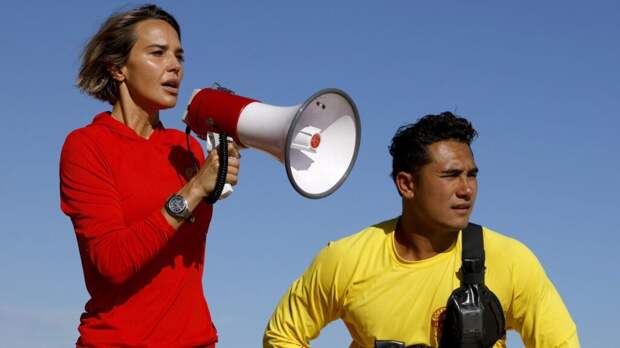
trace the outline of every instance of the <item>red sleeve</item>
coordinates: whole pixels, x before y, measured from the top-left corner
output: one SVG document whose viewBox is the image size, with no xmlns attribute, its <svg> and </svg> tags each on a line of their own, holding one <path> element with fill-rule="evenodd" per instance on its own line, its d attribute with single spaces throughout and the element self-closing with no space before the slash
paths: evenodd
<svg viewBox="0 0 620 348">
<path fill-rule="evenodd" d="M 99 151 L 95 143 L 84 134 L 77 131 L 68 135 L 62 150 L 60 162 L 60 182 L 61 210 L 71 218 L 83 254 L 88 256 L 92 264 L 100 274 L 114 284 L 121 284 L 140 270 L 166 243 L 175 232 L 158 209 L 142 220 L 129 225 L 125 224 L 120 201 L 120 195 L 115 186 L 111 170 Z"/>
</svg>

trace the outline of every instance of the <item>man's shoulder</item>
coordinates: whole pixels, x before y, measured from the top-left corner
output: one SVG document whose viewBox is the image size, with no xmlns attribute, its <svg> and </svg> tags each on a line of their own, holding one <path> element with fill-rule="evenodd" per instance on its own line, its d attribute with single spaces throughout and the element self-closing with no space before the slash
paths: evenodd
<svg viewBox="0 0 620 348">
<path fill-rule="evenodd" d="M 389 247 L 388 243 L 392 240 L 390 236 L 393 232 L 397 220 L 393 219 L 367 227 L 358 232 L 340 239 L 330 242 L 322 249 L 314 260 L 311 269 L 319 271 L 324 283 L 328 284 L 336 278 L 340 285 L 345 287 L 354 279 L 360 279 L 384 269 L 390 262 Z"/>
<path fill-rule="evenodd" d="M 484 245 L 486 257 L 490 262 L 500 262 L 514 265 L 517 264 L 529 264 L 533 262 L 538 262 L 536 257 L 532 251 L 522 242 L 514 238 L 493 230 L 487 227 L 483 227 L 484 235 Z"/>
<path fill-rule="evenodd" d="M 321 255 L 326 258 L 334 259 L 357 259 L 365 254 L 373 254 L 379 251 L 383 248 L 386 241 L 394 231 L 397 220 L 397 218 L 393 218 L 367 227 L 355 233 L 334 241 L 330 241 L 326 247 L 322 250 Z"/>
<path fill-rule="evenodd" d="M 488 247 L 496 249 L 517 248 L 527 248 L 525 244 L 515 238 L 509 236 L 494 230 L 488 227 L 483 226 L 485 248 Z"/>
<path fill-rule="evenodd" d="M 328 245 L 348 249 L 363 244 L 372 243 L 376 241 L 384 240 L 390 233 L 393 233 L 397 218 L 387 220 L 367 227 L 355 233 L 334 241 L 330 241 Z"/>
</svg>

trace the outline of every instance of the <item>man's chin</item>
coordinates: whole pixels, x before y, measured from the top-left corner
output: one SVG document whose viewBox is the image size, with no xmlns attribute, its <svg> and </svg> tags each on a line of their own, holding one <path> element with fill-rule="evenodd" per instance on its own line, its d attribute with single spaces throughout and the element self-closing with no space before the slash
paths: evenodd
<svg viewBox="0 0 620 348">
<path fill-rule="evenodd" d="M 466 228 L 469 223 L 469 217 L 465 218 L 464 218 L 453 221 L 450 223 L 450 227 L 454 230 L 462 230 Z"/>
<path fill-rule="evenodd" d="M 451 234 L 464 230 L 467 226 L 468 223 L 444 223 L 441 229 L 444 233 L 448 233 Z"/>
</svg>

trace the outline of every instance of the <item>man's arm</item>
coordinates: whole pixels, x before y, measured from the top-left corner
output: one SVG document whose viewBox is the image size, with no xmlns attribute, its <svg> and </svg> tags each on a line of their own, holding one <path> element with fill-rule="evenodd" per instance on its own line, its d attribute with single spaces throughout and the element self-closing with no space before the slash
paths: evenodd
<svg viewBox="0 0 620 348">
<path fill-rule="evenodd" d="M 293 283 L 276 308 L 265 330 L 263 341 L 263 347 L 268 348 L 310 347 L 309 341 L 317 337 L 323 327 L 340 316 L 344 294 L 351 272 L 342 265 L 339 249 L 331 244 L 322 250 L 302 276 Z"/>
<path fill-rule="evenodd" d="M 580 348 L 576 326 L 556 289 L 545 273 L 542 266 L 534 254 L 525 246 L 519 243 L 512 254 L 517 262 L 514 266 L 512 274 L 513 288 L 513 294 L 512 305 L 508 314 L 508 324 L 519 332 L 526 347 L 559 348 Z"/>
</svg>

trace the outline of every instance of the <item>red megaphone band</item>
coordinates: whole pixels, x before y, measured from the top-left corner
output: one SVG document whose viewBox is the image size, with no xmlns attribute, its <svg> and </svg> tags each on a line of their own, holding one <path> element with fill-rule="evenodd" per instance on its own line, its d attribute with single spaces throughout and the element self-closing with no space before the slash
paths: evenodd
<svg viewBox="0 0 620 348">
<path fill-rule="evenodd" d="M 192 99 L 187 109 L 187 114 L 184 121 L 201 139 L 206 139 L 207 132 L 215 132 L 219 133 L 223 131 L 233 138 L 238 144 L 243 145 L 239 139 L 237 131 L 237 126 L 240 115 L 245 107 L 256 100 L 217 90 L 210 88 L 204 88 L 197 93 Z"/>
</svg>

